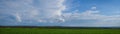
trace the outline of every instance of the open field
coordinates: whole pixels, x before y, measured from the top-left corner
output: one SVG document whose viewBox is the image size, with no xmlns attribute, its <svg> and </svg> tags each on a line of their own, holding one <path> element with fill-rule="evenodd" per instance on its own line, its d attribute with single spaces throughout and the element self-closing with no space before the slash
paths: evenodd
<svg viewBox="0 0 120 34">
<path fill-rule="evenodd" d="M 120 29 L 70 29 L 64 28 L 66 29 L 60 28 L 0 28 L 0 34 L 120 34 Z"/>
</svg>

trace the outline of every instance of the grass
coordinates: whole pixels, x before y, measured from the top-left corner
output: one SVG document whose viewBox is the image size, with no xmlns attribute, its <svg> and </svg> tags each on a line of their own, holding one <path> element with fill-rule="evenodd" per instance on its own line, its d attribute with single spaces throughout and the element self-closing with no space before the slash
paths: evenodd
<svg viewBox="0 0 120 34">
<path fill-rule="evenodd" d="M 49 28 L 0 28 L 0 34 L 120 34 L 120 29 L 63 29 L 59 28 L 55 29 Z"/>
</svg>

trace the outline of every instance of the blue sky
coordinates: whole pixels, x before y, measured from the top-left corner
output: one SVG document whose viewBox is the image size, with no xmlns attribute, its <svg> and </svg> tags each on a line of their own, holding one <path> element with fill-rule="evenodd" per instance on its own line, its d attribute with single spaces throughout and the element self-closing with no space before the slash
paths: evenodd
<svg viewBox="0 0 120 34">
<path fill-rule="evenodd" d="M 119 8 L 120 10 L 119 3 L 120 3 L 119 0 L 73 0 L 69 1 L 67 0 L 66 3 L 67 6 L 68 4 L 67 8 L 68 7 L 67 11 L 69 11 L 73 10 L 71 11 L 78 10 L 82 12 L 86 11 L 84 10 L 89 10 L 91 7 L 96 6 L 98 10 L 100 10 L 102 14 L 105 14 L 105 16 L 107 12 L 107 15 L 112 15 L 110 14 L 116 12 L 120 11 Z M 115 13 L 115 14 L 116 14 L 117 13 Z"/>
<path fill-rule="evenodd" d="M 119 5 L 120 1 L 119 3 L 120 0 L 0 0 L 0 25 L 3 26 L 73 26 L 77 27 L 76 26 L 78 27 L 82 26 L 83 27 L 120 27 L 120 3 Z"/>
</svg>

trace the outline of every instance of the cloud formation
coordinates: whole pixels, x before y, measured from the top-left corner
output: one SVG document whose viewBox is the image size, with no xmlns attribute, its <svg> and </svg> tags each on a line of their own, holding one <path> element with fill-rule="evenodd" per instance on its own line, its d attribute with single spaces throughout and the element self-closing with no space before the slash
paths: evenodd
<svg viewBox="0 0 120 34">
<path fill-rule="evenodd" d="M 3 13 L 3 15 L 6 14 L 11 15 L 15 17 L 16 19 L 16 21 L 21 22 L 22 22 L 23 19 L 24 21 L 27 20 L 28 22 L 28 20 L 32 21 L 33 20 L 34 21 L 43 22 L 47 21 L 46 22 L 48 21 L 57 19 L 58 21 L 62 21 L 64 20 L 60 17 L 62 13 L 62 12 L 65 8 L 65 6 L 63 4 L 64 0 L 0 0 L 1 2 L 0 1 L 1 5 L 0 3 L 1 6 L 0 7 L 5 9 L 0 9 L 2 15 Z M 2 5 L 3 3 L 3 7 Z M 1 18 L 1 20 L 2 20 L 2 19 Z M 15 19 L 14 18 L 14 20 L 15 20 Z M 54 22 L 54 21 L 53 20 L 53 22 Z"/>
<path fill-rule="evenodd" d="M 120 25 L 119 21 L 120 23 L 120 18 L 119 20 L 120 16 L 120 15 L 113 15 L 107 16 L 109 15 L 104 15 L 100 14 L 100 11 L 96 10 L 96 7 L 92 7 L 91 9 L 81 13 L 76 12 L 74 13 L 65 13 L 64 15 L 67 19 L 65 20 L 69 19 L 67 20 L 78 20 L 79 23 L 83 22 L 80 20 L 87 21 L 83 23 L 86 23 L 82 25 L 83 24 L 77 24 L 73 25 L 72 23 L 72 25 L 68 24 L 71 26 L 89 26 L 87 27 L 92 26 L 102 26 L 107 27 L 105 26 L 110 27 L 114 26 L 112 27 L 116 26 L 120 26 L 119 23 Z M 94 21 L 91 21 L 92 20 Z M 87 23 L 88 22 L 90 23 Z"/>
<path fill-rule="evenodd" d="M 119 23 L 120 25 L 119 21 L 120 23 L 120 15 L 109 15 L 111 16 L 100 14 L 100 11 L 96 9 L 98 8 L 95 6 L 91 7 L 90 10 L 87 10 L 83 12 L 79 13 L 79 10 L 76 10 L 76 12 L 70 11 L 70 13 L 63 13 L 63 10 L 67 9 L 66 8 L 66 7 L 64 4 L 63 6 L 64 0 L 0 0 L 0 22 L 2 22 L 0 25 L 5 24 L 9 25 L 8 24 L 16 25 L 14 24 L 13 23 L 13 22 L 19 24 L 24 24 L 28 23 L 26 24 L 31 23 L 31 24 L 38 23 L 36 24 L 41 23 L 38 25 L 44 25 L 52 23 L 62 23 L 60 26 L 62 25 L 71 26 L 120 26 Z M 45 24 L 40 24 L 42 23 L 47 23 Z M 65 23 L 70 23 L 68 24 L 67 24 Z M 69 24 L 71 23 L 73 24 Z M 56 24 L 52 24 L 54 25 Z"/>
<path fill-rule="evenodd" d="M 17 22 L 22 22 L 22 21 L 20 16 L 17 12 L 16 17 Z"/>
</svg>

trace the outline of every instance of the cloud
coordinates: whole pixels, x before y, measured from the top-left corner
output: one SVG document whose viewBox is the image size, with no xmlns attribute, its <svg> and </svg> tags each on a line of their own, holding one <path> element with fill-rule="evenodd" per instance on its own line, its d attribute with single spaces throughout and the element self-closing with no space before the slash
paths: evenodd
<svg viewBox="0 0 120 34">
<path fill-rule="evenodd" d="M 96 6 L 94 6 L 90 9 L 95 10 L 96 10 Z"/>
<path fill-rule="evenodd" d="M 8 0 L 10 1 L 6 0 L 0 0 L 1 2 L 0 3 L 0 7 L 3 9 L 0 9 L 0 13 L 4 15 L 4 14 L 8 14 L 9 16 L 9 14 L 15 17 L 17 19 L 12 19 L 18 21 L 18 22 L 27 21 L 29 20 L 35 22 L 33 21 L 43 22 L 48 21 L 49 23 L 49 21 L 57 19 L 59 21 L 65 21 L 61 18 L 62 12 L 65 8 L 65 6 L 63 4 L 64 0 Z"/>
<path fill-rule="evenodd" d="M 63 0 L 38 0 L 41 1 L 39 2 L 44 4 L 40 4 L 39 4 L 41 9 L 40 12 L 41 10 L 44 16 L 43 17 L 45 16 L 46 17 L 60 16 L 62 14 L 62 10 L 66 9 L 65 8 L 65 7 L 62 3 L 65 1 Z M 49 2 L 49 3 L 48 4 L 48 2 Z"/>
<path fill-rule="evenodd" d="M 107 27 L 105 26 L 110 27 L 115 26 L 120 26 L 119 23 L 120 25 L 119 21 L 120 23 L 120 21 L 119 17 L 120 19 L 120 15 L 111 15 L 107 16 L 109 15 L 104 15 L 100 14 L 100 11 L 96 10 L 96 7 L 92 7 L 91 9 L 81 13 L 76 12 L 74 13 L 64 13 L 64 15 L 67 19 L 65 20 L 69 19 L 67 20 L 76 20 L 77 22 L 77 19 L 79 23 L 77 24 L 68 24 L 71 26 L 89 26 L 87 27 L 91 26 L 95 26 L 99 27 L 102 26 Z M 80 22 L 82 22 L 83 22 L 84 20 L 84 24 Z M 83 21 L 81 21 L 81 20 L 82 20 Z M 94 21 L 91 21 L 92 20 Z M 88 22 L 89 22 L 89 23 L 88 24 Z M 67 26 L 68 26 L 68 25 L 67 24 Z"/>
<path fill-rule="evenodd" d="M 26 24 L 32 23 L 30 24 L 38 23 L 36 24 L 41 23 L 39 24 L 43 23 L 47 23 L 48 24 L 53 23 L 64 23 L 60 25 L 64 25 L 64 24 L 68 26 L 120 26 L 119 23 L 120 25 L 119 21 L 120 23 L 120 15 L 109 15 L 111 16 L 100 14 L 100 11 L 97 10 L 97 7 L 93 6 L 93 8 L 92 6 L 90 10 L 86 10 L 86 11 L 80 13 L 76 11 L 80 11 L 78 10 L 74 11 L 76 12 L 65 13 L 61 12 L 66 9 L 66 7 L 64 4 L 63 6 L 64 0 L 0 0 L 1 1 L 0 4 L 0 22 L 8 25 L 9 23 L 10 22 L 11 22 L 10 24 L 15 25 L 11 23 L 13 22 L 19 24 L 23 23 L 21 24 L 28 23 Z M 51 24 L 54 25 L 58 25 L 56 24 Z M 8 23 L 3 23 L 6 22 Z M 47 25 L 45 24 L 43 24 L 45 25 Z M 69 24 L 66 24 L 67 23 Z"/>
<path fill-rule="evenodd" d="M 16 19 L 18 22 L 22 22 L 20 15 L 17 13 L 16 15 Z"/>
<path fill-rule="evenodd" d="M 42 22 L 46 23 L 46 20 L 38 20 L 38 22 Z"/>
</svg>

